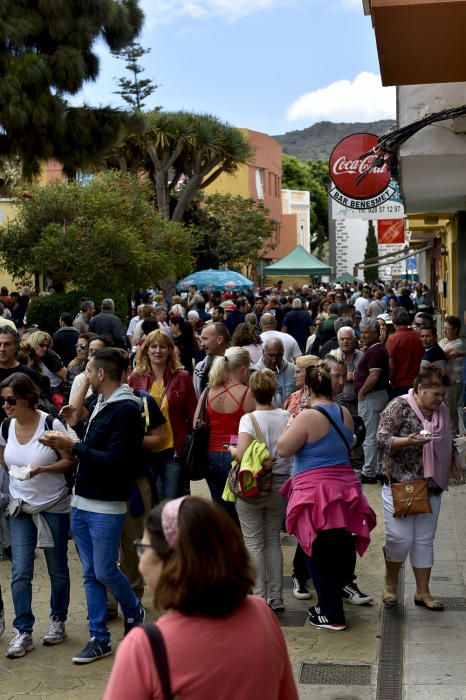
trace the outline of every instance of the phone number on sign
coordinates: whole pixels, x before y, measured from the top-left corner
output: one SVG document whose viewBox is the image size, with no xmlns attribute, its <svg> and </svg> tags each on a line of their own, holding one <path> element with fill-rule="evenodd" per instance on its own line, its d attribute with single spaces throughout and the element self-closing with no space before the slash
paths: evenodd
<svg viewBox="0 0 466 700">
<path fill-rule="evenodd" d="M 375 214 L 379 213 L 388 214 L 403 214 L 403 207 L 400 205 L 379 205 L 378 207 L 365 210 L 369 213 Z"/>
</svg>

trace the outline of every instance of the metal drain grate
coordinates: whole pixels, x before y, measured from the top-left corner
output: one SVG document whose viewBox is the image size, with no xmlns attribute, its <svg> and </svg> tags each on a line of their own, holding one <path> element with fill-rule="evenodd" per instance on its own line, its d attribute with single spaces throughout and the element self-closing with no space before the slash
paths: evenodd
<svg viewBox="0 0 466 700">
<path fill-rule="evenodd" d="M 431 579 L 432 581 L 445 582 L 453 580 L 448 576 L 432 576 Z"/>
<path fill-rule="evenodd" d="M 330 663 L 314 662 L 316 663 L 302 662 L 300 670 L 299 683 L 303 684 L 324 685 L 366 686 L 371 686 L 372 667 L 367 664 L 352 664 Z"/>
<path fill-rule="evenodd" d="M 383 607 L 382 612 L 381 645 L 380 645 L 376 700 L 402 700 L 403 652 L 404 611 L 401 602 L 394 608 Z M 404 597 L 404 588 L 405 570 L 404 565 L 400 572 L 398 586 L 398 600 L 402 601 Z"/>
<path fill-rule="evenodd" d="M 441 597 L 440 600 L 444 605 L 446 611 L 466 612 L 466 598 L 453 598 Z"/>
<path fill-rule="evenodd" d="M 299 627 L 304 626 L 307 619 L 307 611 L 297 610 L 285 610 L 287 611 L 275 613 L 279 622 L 282 627 Z"/>
</svg>

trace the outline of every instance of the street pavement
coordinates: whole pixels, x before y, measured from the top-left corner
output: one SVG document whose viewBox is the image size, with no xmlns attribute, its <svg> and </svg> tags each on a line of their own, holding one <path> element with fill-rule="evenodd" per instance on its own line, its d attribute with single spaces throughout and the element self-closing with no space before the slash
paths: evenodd
<svg viewBox="0 0 466 700">
<path fill-rule="evenodd" d="M 383 527 L 379 486 L 365 486 L 365 491 L 379 518 L 368 552 L 357 564 L 358 584 L 362 590 L 374 596 L 374 605 L 358 606 L 346 604 L 348 630 L 338 633 L 312 628 L 305 619 L 305 610 L 316 601 L 298 601 L 292 596 L 290 584 L 291 566 L 294 550 L 293 538 L 283 537 L 286 609 L 295 612 L 293 621 L 282 615 L 283 629 L 302 699 L 337 700 L 395 700 L 402 697 L 406 700 L 466 700 L 466 588 L 466 486 L 454 487 L 444 496 L 436 541 L 436 563 L 433 571 L 432 592 L 447 600 L 448 611 L 435 613 L 413 606 L 414 585 L 408 565 L 405 577 L 405 601 L 401 608 L 403 655 L 402 681 L 403 695 L 385 694 L 383 687 L 377 692 L 382 625 L 381 595 L 383 576 Z M 84 666 L 71 664 L 71 656 L 88 641 L 88 633 L 80 564 L 71 541 L 69 553 L 72 582 L 72 599 L 67 627 L 68 637 L 64 643 L 53 647 L 42 647 L 40 639 L 47 629 L 49 586 L 43 554 L 38 552 L 33 587 L 33 607 L 36 618 L 34 637 L 36 649 L 20 659 L 10 660 L 4 656 L 11 633 L 12 606 L 9 588 L 10 562 L 0 561 L 0 578 L 6 607 L 7 629 L 0 643 L 0 700 L 96 700 L 101 697 L 112 665 L 112 656 Z M 122 617 L 109 623 L 114 648 L 123 635 Z M 147 593 L 143 600 L 149 620 L 156 615 Z M 193 484 L 193 494 L 207 496 L 205 482 Z"/>
</svg>

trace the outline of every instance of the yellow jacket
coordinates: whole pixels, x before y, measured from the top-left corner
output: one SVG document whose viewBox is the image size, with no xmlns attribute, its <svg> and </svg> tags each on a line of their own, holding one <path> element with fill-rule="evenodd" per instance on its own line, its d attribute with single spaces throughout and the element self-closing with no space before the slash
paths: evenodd
<svg viewBox="0 0 466 700">
<path fill-rule="evenodd" d="M 238 478 L 241 494 L 245 497 L 250 497 L 258 494 L 260 489 L 260 482 L 259 478 L 266 472 L 263 465 L 266 460 L 270 459 L 270 454 L 264 442 L 260 444 L 257 440 L 253 440 L 246 450 L 239 466 L 236 460 L 232 462 L 232 469 L 239 469 L 238 474 Z M 229 502 L 236 502 L 237 497 L 231 489 L 227 480 L 222 496 L 222 499 Z"/>
</svg>

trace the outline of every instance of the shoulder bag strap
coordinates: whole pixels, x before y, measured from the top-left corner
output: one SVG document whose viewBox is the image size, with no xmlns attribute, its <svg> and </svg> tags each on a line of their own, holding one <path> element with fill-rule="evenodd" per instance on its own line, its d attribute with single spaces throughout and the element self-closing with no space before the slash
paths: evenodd
<svg viewBox="0 0 466 700">
<path fill-rule="evenodd" d="M 206 415 L 206 408 L 210 387 L 208 384 L 205 389 L 201 398 L 201 402 L 200 409 L 196 423 L 197 427 L 202 425 L 205 421 Z"/>
<path fill-rule="evenodd" d="M 348 441 L 344 435 L 342 431 L 330 415 L 322 408 L 318 406 L 313 406 L 312 409 L 317 411 L 326 417 L 331 424 L 335 429 L 341 438 L 347 448 L 349 453 L 352 452 Z M 341 406 L 340 409 L 341 411 Z"/>
<path fill-rule="evenodd" d="M 253 414 L 254 413 L 248 413 L 250 414 L 246 414 L 249 416 L 253 426 L 256 437 L 259 443 L 261 443 L 265 444 L 265 440 L 264 438 L 258 422 L 256 418 Z"/>
<path fill-rule="evenodd" d="M 171 688 L 171 684 L 166 649 L 162 634 L 156 624 L 145 624 L 141 626 L 144 630 L 150 642 L 153 658 L 157 671 L 163 694 L 164 700 L 172 700 L 173 696 Z"/>
</svg>

